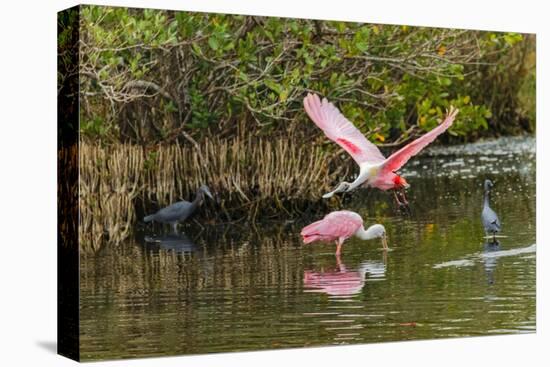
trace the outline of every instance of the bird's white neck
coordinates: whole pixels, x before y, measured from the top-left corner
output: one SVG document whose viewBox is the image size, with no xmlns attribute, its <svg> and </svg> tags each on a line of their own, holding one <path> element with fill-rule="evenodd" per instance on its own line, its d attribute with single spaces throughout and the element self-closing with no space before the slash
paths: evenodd
<svg viewBox="0 0 550 367">
<path fill-rule="evenodd" d="M 355 236 L 363 240 L 371 240 L 376 238 L 379 237 L 375 226 L 371 226 L 366 231 L 362 225 L 357 231 L 356 230 Z"/>
<path fill-rule="evenodd" d="M 360 172 L 357 178 L 351 183 L 344 181 L 339 184 L 338 187 L 331 192 L 324 195 L 323 194 L 323 198 L 328 198 L 332 197 L 336 193 L 343 192 L 347 192 L 351 191 L 364 184 L 368 185 L 370 180 L 376 176 L 381 168 L 381 164 L 377 164 L 373 165 L 366 163 L 361 163 L 360 166 Z"/>
<path fill-rule="evenodd" d="M 357 178 L 351 184 L 349 189 L 350 191 L 356 188 L 365 183 L 368 183 L 369 180 L 377 175 L 380 167 L 376 164 L 374 165 L 366 163 L 360 164 L 360 172 Z"/>
</svg>

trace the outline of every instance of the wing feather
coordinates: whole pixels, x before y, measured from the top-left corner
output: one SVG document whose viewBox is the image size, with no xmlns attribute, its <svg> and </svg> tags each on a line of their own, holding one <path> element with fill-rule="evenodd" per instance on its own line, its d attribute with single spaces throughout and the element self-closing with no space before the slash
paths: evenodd
<svg viewBox="0 0 550 367">
<path fill-rule="evenodd" d="M 317 95 L 308 93 L 304 100 L 304 107 L 307 114 L 312 120 L 325 134 L 329 139 L 335 142 L 343 148 L 359 164 L 364 162 L 377 163 L 384 161 L 385 158 L 377 147 L 371 142 L 347 119 L 342 114 L 332 103 L 328 102 L 325 98 L 321 101 Z"/>
<path fill-rule="evenodd" d="M 357 214 L 353 212 L 347 211 L 337 211 L 333 212 L 326 216 L 324 220 L 329 223 L 331 228 L 333 229 L 333 233 L 338 237 L 348 238 L 354 235 L 356 231 L 360 228 L 363 223 L 362 218 Z"/>
<path fill-rule="evenodd" d="M 451 107 L 442 123 L 424 135 L 410 143 L 396 152 L 386 159 L 382 166 L 381 174 L 384 174 L 397 171 L 400 168 L 413 156 L 417 154 L 425 147 L 435 140 L 438 136 L 447 130 L 452 124 L 459 110 Z"/>
</svg>

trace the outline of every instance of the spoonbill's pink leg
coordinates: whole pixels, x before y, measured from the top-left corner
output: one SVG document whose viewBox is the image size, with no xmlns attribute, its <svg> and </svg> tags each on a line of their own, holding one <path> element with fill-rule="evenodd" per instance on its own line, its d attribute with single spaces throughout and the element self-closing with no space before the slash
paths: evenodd
<svg viewBox="0 0 550 367">
<path fill-rule="evenodd" d="M 408 209 L 409 207 L 409 203 L 406 197 L 405 190 L 406 189 L 401 189 L 400 194 L 401 194 L 402 202 Z"/>
<path fill-rule="evenodd" d="M 402 199 L 402 203 L 408 206 L 408 200 L 406 199 L 405 190 L 406 189 L 401 189 L 400 193 L 403 200 Z"/>
<path fill-rule="evenodd" d="M 340 256 L 341 252 L 341 248 L 343 244 L 343 240 L 342 239 L 338 239 L 336 242 L 336 244 L 337 246 L 335 255 L 338 256 Z"/>
<path fill-rule="evenodd" d="M 411 214 L 411 211 L 408 200 L 407 199 L 405 193 L 405 189 L 402 189 L 401 192 L 402 202 L 404 206 L 404 207 L 408 214 Z"/>
<path fill-rule="evenodd" d="M 403 204 L 399 199 L 397 192 L 397 190 L 392 190 L 392 192 L 394 196 L 397 206 L 398 210 L 399 209 L 403 206 Z"/>
<path fill-rule="evenodd" d="M 410 214 L 410 209 L 409 204 L 405 196 L 404 190 L 400 190 L 394 189 L 393 191 L 392 189 L 397 206 L 398 211 L 404 210 Z"/>
</svg>

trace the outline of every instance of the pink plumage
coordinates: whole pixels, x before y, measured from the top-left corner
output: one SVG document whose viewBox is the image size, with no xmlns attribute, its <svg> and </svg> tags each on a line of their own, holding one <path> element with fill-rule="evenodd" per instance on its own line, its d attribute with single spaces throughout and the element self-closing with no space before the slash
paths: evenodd
<svg viewBox="0 0 550 367">
<path fill-rule="evenodd" d="M 357 271 L 337 270 L 339 271 L 327 271 L 323 272 L 305 271 L 304 274 L 304 286 L 311 289 L 310 292 L 322 292 L 334 296 L 349 296 L 360 292 L 364 285 L 365 281 L 364 275 Z"/>
<path fill-rule="evenodd" d="M 448 113 L 443 122 L 433 129 L 419 138 L 410 143 L 399 150 L 386 159 L 383 165 L 383 169 L 381 170 L 380 175 L 385 175 L 397 170 L 407 163 L 408 160 L 413 156 L 417 154 L 424 148 L 432 142 L 442 133 L 446 131 L 452 124 L 458 112 L 458 109 L 451 108 Z"/>
<path fill-rule="evenodd" d="M 451 107 L 442 123 L 427 133 L 402 148 L 387 158 L 385 158 L 376 145 L 369 141 L 350 121 L 345 118 L 335 106 L 324 98 L 321 100 L 317 95 L 308 93 L 304 100 L 305 111 L 312 120 L 325 134 L 328 138 L 342 147 L 357 163 L 360 167 L 361 171 L 356 180 L 352 184 L 346 183 L 347 187 L 342 191 L 349 191 L 363 184 L 383 190 L 395 189 L 402 190 L 408 186 L 406 180 L 395 173 L 413 156 L 417 154 L 451 126 L 458 112 L 455 108 Z M 331 193 L 324 195 L 324 197 L 330 197 L 336 192 L 343 192 L 337 189 Z"/>
<path fill-rule="evenodd" d="M 384 226 L 380 224 L 371 225 L 366 231 L 363 225 L 363 220 L 359 214 L 351 211 L 342 210 L 329 213 L 321 220 L 313 223 L 303 228 L 301 232 L 303 243 L 308 244 L 317 241 L 330 242 L 334 240 L 337 246 L 336 251 L 336 255 L 341 254 L 341 248 L 345 240 L 355 235 L 362 240 L 368 240 L 378 238 L 382 239 L 383 248 L 387 250 L 387 243 L 386 232 Z"/>
<path fill-rule="evenodd" d="M 354 212 L 344 210 L 332 212 L 327 215 L 321 220 L 313 223 L 303 228 L 301 234 L 303 238 L 303 242 L 306 244 L 317 241 L 329 242 L 334 241 L 342 242 L 351 237 L 357 232 L 357 230 L 363 227 L 363 221 L 360 215 Z"/>
<path fill-rule="evenodd" d="M 317 95 L 313 94 L 308 94 L 304 101 L 304 107 L 307 114 L 312 120 L 325 134 L 330 139 L 338 144 L 349 153 L 358 164 L 365 162 L 382 162 L 385 158 L 380 151 L 374 144 L 367 140 L 363 134 L 348 120 L 344 117 L 336 107 L 325 98 L 321 101 Z"/>
</svg>

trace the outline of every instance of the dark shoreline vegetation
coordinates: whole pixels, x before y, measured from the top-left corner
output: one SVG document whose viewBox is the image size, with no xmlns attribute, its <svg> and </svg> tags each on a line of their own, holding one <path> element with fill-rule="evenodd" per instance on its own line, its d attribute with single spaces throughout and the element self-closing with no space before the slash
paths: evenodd
<svg viewBox="0 0 550 367">
<path fill-rule="evenodd" d="M 303 212 L 331 207 L 340 202 L 336 199 L 329 201 L 321 200 L 321 195 L 331 187 L 340 175 L 348 175 L 354 167 L 338 154 L 329 155 L 321 146 L 311 145 L 299 146 L 291 143 L 292 137 L 276 139 L 250 137 L 244 140 L 205 140 L 199 148 L 187 145 L 162 146 L 149 153 L 140 146 L 129 144 L 120 144 L 103 147 L 82 142 L 80 149 L 80 222 L 79 228 L 81 241 L 95 248 L 103 241 L 118 242 L 132 234 L 136 222 L 140 221 L 143 214 L 183 199 L 192 199 L 197 187 L 206 182 L 215 196 L 216 201 L 206 200 L 198 214 L 201 219 L 215 219 L 219 222 L 248 221 L 275 219 L 291 219 Z"/>
<path fill-rule="evenodd" d="M 89 6 L 80 6 L 80 155 L 80 238 L 93 249 L 105 241 L 117 243 L 130 236 L 142 213 L 181 199 L 190 199 L 199 184 L 208 184 L 217 196 L 218 202 L 208 202 L 198 215 L 218 221 L 253 220 L 296 217 L 302 212 L 340 206 L 339 199 L 323 202 L 319 197 L 339 179 L 354 173 L 354 162 L 326 139 L 303 112 L 302 99 L 308 91 L 326 96 L 374 142 L 388 152 L 433 128 L 451 104 L 461 110 L 453 127 L 436 142 L 449 144 L 486 138 L 535 132 L 535 35 L 356 23 Z M 71 38 L 61 32 L 59 37 L 60 49 Z M 61 85 L 67 75 L 59 75 Z"/>
</svg>

